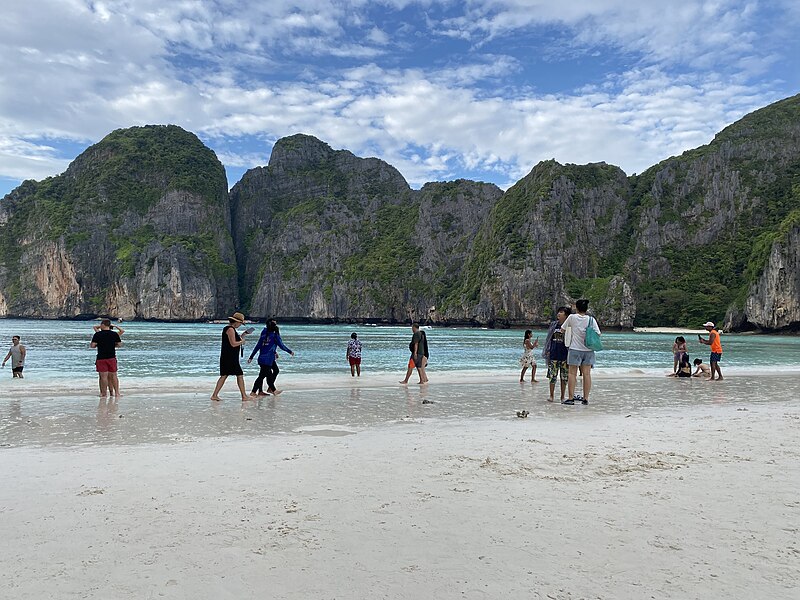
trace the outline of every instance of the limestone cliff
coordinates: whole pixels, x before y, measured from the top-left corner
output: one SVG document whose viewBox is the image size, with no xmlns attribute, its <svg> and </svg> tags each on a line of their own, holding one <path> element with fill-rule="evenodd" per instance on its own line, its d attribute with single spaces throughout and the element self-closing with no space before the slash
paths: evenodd
<svg viewBox="0 0 800 600">
<path fill-rule="evenodd" d="M 761 314 L 754 320 L 748 316 L 755 304 L 745 302 L 750 286 L 761 276 L 781 224 L 800 200 L 800 96 L 795 96 L 754 112 L 720 132 L 710 144 L 664 161 L 632 180 L 632 191 L 628 208 L 632 222 L 620 240 L 621 245 L 627 244 L 625 269 L 633 283 L 638 306 L 636 322 L 642 325 L 659 325 L 667 323 L 696 326 L 709 319 L 720 323 L 727 310 L 739 315 L 742 322 L 761 322 Z M 788 292 L 796 297 L 800 292 L 796 287 Z"/>
<path fill-rule="evenodd" d="M 377 158 L 361 158 L 303 134 L 282 139 L 275 144 L 268 165 L 249 170 L 228 194 L 223 166 L 194 135 L 174 126 L 152 126 L 116 131 L 78 157 L 63 175 L 38 182 L 25 182 L 0 202 L 0 316 L 69 317 L 109 314 L 126 318 L 189 320 L 223 317 L 237 307 L 253 316 L 326 321 L 371 320 L 402 323 L 414 319 L 443 324 L 522 325 L 546 323 L 557 306 L 586 296 L 602 326 L 665 325 L 696 326 L 709 319 L 740 329 L 794 330 L 799 328 L 798 211 L 800 204 L 800 95 L 757 110 L 720 132 L 710 144 L 665 160 L 641 174 L 629 177 L 618 168 L 604 163 L 573 165 L 544 160 L 505 193 L 494 185 L 464 180 L 430 183 L 414 191 L 395 168 Z"/>
<path fill-rule="evenodd" d="M 128 319 L 196 320 L 220 316 L 235 307 L 238 302 L 225 173 L 215 155 L 192 134 L 174 126 L 150 126 L 115 131 L 80 155 L 63 174 L 40 182 L 26 182 L 0 202 L 0 309 L 3 315 L 52 318 L 109 314 Z"/>
<path fill-rule="evenodd" d="M 726 317 L 725 327 L 731 329 L 788 330 L 800 331 L 800 210 L 795 210 L 785 223 L 770 251 L 766 266 L 757 281 L 750 286 L 743 308 L 733 307 Z"/>
<path fill-rule="evenodd" d="M 253 316 L 279 315 L 284 318 L 327 320 L 371 319 L 393 321 L 433 317 L 443 287 L 449 286 L 469 253 L 475 231 L 490 206 L 502 193 L 496 186 L 465 181 L 430 184 L 414 192 L 395 168 L 375 158 L 359 158 L 346 151 L 336 151 L 312 136 L 298 135 L 277 141 L 268 166 L 249 170 L 231 191 L 234 241 L 241 268 L 242 298 Z"/>
<path fill-rule="evenodd" d="M 447 315 L 471 319 L 479 323 L 542 323 L 552 317 L 554 308 L 584 295 L 595 305 L 595 313 L 602 322 L 619 327 L 632 327 L 635 307 L 629 284 L 620 273 L 604 277 L 602 271 L 615 254 L 615 242 L 627 223 L 626 198 L 630 191 L 628 180 L 621 169 L 602 163 L 586 165 L 561 165 L 554 161 L 547 161 L 536 166 L 531 173 L 506 192 L 492 208 L 480 230 L 460 283 L 446 299 Z"/>
</svg>

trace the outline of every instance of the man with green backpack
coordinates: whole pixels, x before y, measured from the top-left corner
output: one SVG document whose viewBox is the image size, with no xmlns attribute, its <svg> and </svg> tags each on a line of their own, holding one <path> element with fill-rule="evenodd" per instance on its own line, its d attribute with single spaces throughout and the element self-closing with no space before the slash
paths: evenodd
<svg viewBox="0 0 800 600">
<path fill-rule="evenodd" d="M 569 349 L 567 359 L 567 363 L 569 371 L 568 380 L 568 399 L 563 401 L 564 404 L 574 404 L 580 402 L 585 405 L 589 403 L 589 396 L 591 389 L 591 370 L 595 363 L 595 352 L 603 349 L 600 337 L 601 331 L 594 317 L 586 314 L 589 302 L 585 299 L 579 299 L 576 303 L 577 313 L 570 314 L 562 325 L 561 330 L 565 335 L 565 343 Z M 579 368 L 583 381 L 583 396 L 575 396 L 575 390 Z"/>
</svg>

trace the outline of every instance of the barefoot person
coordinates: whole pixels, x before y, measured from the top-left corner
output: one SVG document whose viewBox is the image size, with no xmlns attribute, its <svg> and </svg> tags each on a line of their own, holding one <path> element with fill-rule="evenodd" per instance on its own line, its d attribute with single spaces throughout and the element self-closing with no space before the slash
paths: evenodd
<svg viewBox="0 0 800 600">
<path fill-rule="evenodd" d="M 702 359 L 696 358 L 693 363 L 695 367 L 695 371 L 692 373 L 692 377 L 700 377 L 711 378 L 711 371 L 710 367 L 702 362 Z"/>
<path fill-rule="evenodd" d="M 568 388 L 569 398 L 562 403 L 567 404 L 574 404 L 577 400 L 584 404 L 588 404 L 592 385 L 591 370 L 595 362 L 595 351 L 585 345 L 587 328 L 592 327 L 597 334 L 601 334 L 597 321 L 591 316 L 587 315 L 589 301 L 585 299 L 579 299 L 576 303 L 577 312 L 568 316 L 560 328 L 563 333 L 569 328 L 571 332 L 571 338 L 567 358 L 569 372 L 568 377 Z M 579 369 L 583 380 L 583 397 L 574 396 Z"/>
<path fill-rule="evenodd" d="M 100 397 L 105 398 L 108 392 L 111 396 L 120 397 L 118 373 L 118 366 L 116 356 L 116 349 L 122 345 L 121 336 L 125 331 L 117 325 L 116 330 L 109 319 L 103 319 L 100 324 L 93 326 L 94 332 L 90 347 L 97 350 L 96 363 L 96 370 L 98 374 L 99 382 Z"/>
<path fill-rule="evenodd" d="M 294 352 L 286 346 L 281 339 L 279 329 L 275 320 L 269 320 L 247 362 L 250 364 L 257 351 L 259 352 L 258 363 L 260 367 L 259 375 L 255 381 L 250 396 L 252 397 L 270 394 L 277 395 L 282 392 L 275 388 L 275 382 L 279 372 L 277 361 L 277 351 L 279 347 L 294 357 Z M 263 391 L 263 381 L 266 377 L 268 387 L 267 392 Z"/>
<path fill-rule="evenodd" d="M 408 346 L 411 353 L 405 378 L 399 383 L 407 384 L 414 369 L 417 369 L 420 379 L 419 384 L 424 384 L 428 383 L 428 378 L 425 370 L 427 365 L 429 355 L 428 350 L 427 338 L 425 332 L 421 331 L 418 323 L 412 323 L 412 339 Z"/>
<path fill-rule="evenodd" d="M 556 383 L 560 377 L 560 402 L 564 401 L 568 378 L 568 367 L 567 362 L 568 350 L 564 343 L 564 335 L 560 328 L 572 311 L 569 307 L 564 306 L 558 308 L 555 321 L 549 327 L 542 354 L 547 363 L 547 376 L 549 380 L 549 397 L 548 401 L 553 402 Z"/>
<path fill-rule="evenodd" d="M 243 372 L 239 360 L 241 348 L 244 344 L 247 333 L 243 333 L 241 337 L 236 330 L 244 323 L 245 318 L 242 313 L 237 312 L 228 318 L 229 324 L 223 328 L 221 338 L 220 367 L 220 375 L 211 399 L 215 401 L 221 400 L 218 395 L 228 376 L 236 376 L 239 390 L 243 401 L 248 400 L 245 388 Z"/>
<path fill-rule="evenodd" d="M 23 376 L 24 364 L 27 352 L 25 346 L 20 343 L 20 336 L 12 336 L 12 345 L 10 349 L 2 363 L 3 368 L 10 357 L 12 363 L 12 378 L 24 378 Z"/>
<path fill-rule="evenodd" d="M 704 327 L 709 334 L 709 338 L 705 339 L 698 333 L 698 339 L 701 344 L 710 346 L 710 363 L 711 375 L 709 380 L 715 380 L 715 373 L 718 380 L 724 380 L 719 366 L 722 356 L 722 347 L 719 333 L 715 328 L 715 324 L 709 321 L 704 324 Z"/>
<path fill-rule="evenodd" d="M 523 355 L 519 358 L 519 363 L 522 368 L 520 375 L 520 383 L 524 383 L 524 376 L 528 368 L 530 366 L 532 370 L 531 379 L 532 383 L 537 382 L 535 377 L 537 366 L 533 350 L 538 347 L 538 338 L 531 343 L 532 331 L 527 329 L 524 334 L 523 347 Z"/>
<path fill-rule="evenodd" d="M 357 333 L 353 332 L 350 337 L 351 337 L 347 347 L 347 359 L 349 363 L 351 372 L 351 377 L 358 376 L 360 377 L 360 369 L 362 354 L 362 344 L 357 337 Z"/>
</svg>

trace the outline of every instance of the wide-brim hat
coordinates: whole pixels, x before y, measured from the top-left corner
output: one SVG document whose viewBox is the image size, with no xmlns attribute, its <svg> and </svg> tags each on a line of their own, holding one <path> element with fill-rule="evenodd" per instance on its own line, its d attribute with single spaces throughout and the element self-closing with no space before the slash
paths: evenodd
<svg viewBox="0 0 800 600">
<path fill-rule="evenodd" d="M 702 326 L 705 327 L 715 327 L 715 325 L 713 322 L 709 321 Z"/>
<path fill-rule="evenodd" d="M 244 323 L 245 319 L 245 317 L 242 313 L 238 312 L 235 312 L 232 316 L 228 317 L 229 320 L 233 320 L 242 323 Z"/>
</svg>

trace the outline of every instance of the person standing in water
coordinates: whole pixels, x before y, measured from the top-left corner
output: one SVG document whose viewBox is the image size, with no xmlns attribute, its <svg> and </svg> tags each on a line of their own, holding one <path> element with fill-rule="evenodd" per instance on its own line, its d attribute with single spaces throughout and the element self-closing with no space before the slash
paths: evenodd
<svg viewBox="0 0 800 600">
<path fill-rule="evenodd" d="M 576 303 L 577 312 L 569 315 L 560 328 L 561 332 L 571 331 L 571 339 L 567 356 L 567 362 L 569 371 L 568 378 L 568 386 L 569 398 L 563 401 L 563 404 L 574 404 L 579 400 L 583 405 L 588 404 L 592 385 L 591 370 L 595 363 L 595 351 L 585 345 L 586 333 L 590 325 L 599 336 L 601 332 L 595 318 L 586 314 L 588 309 L 589 301 L 585 299 L 579 299 Z M 575 397 L 578 370 L 580 370 L 583 381 L 583 397 Z"/>
<path fill-rule="evenodd" d="M 236 376 L 239 390 L 243 401 L 247 400 L 243 373 L 240 363 L 241 346 L 245 344 L 246 332 L 240 336 L 236 330 L 244 323 L 245 319 L 243 313 L 237 312 L 228 318 L 229 324 L 223 328 L 221 338 L 220 365 L 220 376 L 210 400 L 219 401 L 219 394 L 228 376 Z"/>
<path fill-rule="evenodd" d="M 97 349 L 96 366 L 99 382 L 100 397 L 105 399 L 107 392 L 112 396 L 120 397 L 118 373 L 118 366 L 116 356 L 116 349 L 122 345 L 121 335 L 124 334 L 124 330 L 117 326 L 117 331 L 113 331 L 114 327 L 109 319 L 103 319 L 100 324 L 93 326 L 94 333 L 89 347 Z"/>
<path fill-rule="evenodd" d="M 409 344 L 409 348 L 411 355 L 408 365 L 407 372 L 404 380 L 400 381 L 401 384 L 407 384 L 414 369 L 417 369 L 420 379 L 419 384 L 424 384 L 428 383 L 428 378 L 426 372 L 426 368 L 429 357 L 427 339 L 425 332 L 420 330 L 419 324 L 415 322 L 411 325 L 412 331 L 412 339 Z"/>
<path fill-rule="evenodd" d="M 673 373 L 676 374 L 678 373 L 680 364 L 683 360 L 683 355 L 688 353 L 685 337 L 681 336 L 675 337 L 675 341 L 672 348 L 674 360 L 673 369 Z"/>
<path fill-rule="evenodd" d="M 547 365 L 547 376 L 549 380 L 549 401 L 554 403 L 554 395 L 556 383 L 560 377 L 560 401 L 563 403 L 568 380 L 568 367 L 567 362 L 568 350 L 564 342 L 564 334 L 560 328 L 572 311 L 569 307 L 563 306 L 558 308 L 556 315 L 556 320 L 552 322 L 549 328 L 542 353 Z"/>
<path fill-rule="evenodd" d="M 351 377 L 358 375 L 360 378 L 360 368 L 362 356 L 362 344 L 358 339 L 357 333 L 353 332 L 350 337 L 351 337 L 347 347 L 347 355 L 346 357 L 349 363 L 351 372 Z"/>
<path fill-rule="evenodd" d="M 10 357 L 12 363 L 12 378 L 24 378 L 23 376 L 24 364 L 27 352 L 25 346 L 20 343 L 20 336 L 14 335 L 16 336 L 12 336 L 12 345 L 10 349 L 2 363 L 3 368 Z"/>
<path fill-rule="evenodd" d="M 526 330 L 524 334 L 523 347 L 523 354 L 519 360 L 519 363 L 522 368 L 520 375 L 520 383 L 524 383 L 524 376 L 528 368 L 530 366 L 532 371 L 531 380 L 532 383 L 537 382 L 535 376 L 537 368 L 536 359 L 533 353 L 533 350 L 538 347 L 538 338 L 531 343 L 532 330 Z"/>
<path fill-rule="evenodd" d="M 715 373 L 718 380 L 724 380 L 719 365 L 723 352 L 719 333 L 715 328 L 715 323 L 708 321 L 703 325 L 709 334 L 708 339 L 705 339 L 698 333 L 698 339 L 700 343 L 710 346 L 710 362 L 711 376 L 709 380 L 715 380 Z"/>
<path fill-rule="evenodd" d="M 279 372 L 277 361 L 277 349 L 280 348 L 294 357 L 294 352 L 284 344 L 281 338 L 278 326 L 275 320 L 269 320 L 247 362 L 250 363 L 257 352 L 259 352 L 258 362 L 260 366 L 260 373 L 254 383 L 250 396 L 273 394 L 277 395 L 282 392 L 275 387 L 275 382 Z M 268 388 L 265 394 L 262 389 L 264 377 L 266 378 Z"/>
</svg>

